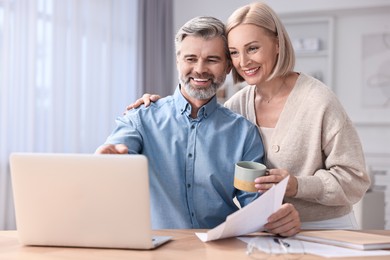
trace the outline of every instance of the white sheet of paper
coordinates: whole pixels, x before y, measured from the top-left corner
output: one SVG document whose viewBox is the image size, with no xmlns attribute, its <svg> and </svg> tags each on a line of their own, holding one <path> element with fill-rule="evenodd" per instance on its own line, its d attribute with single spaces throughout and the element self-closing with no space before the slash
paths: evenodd
<svg viewBox="0 0 390 260">
<path fill-rule="evenodd" d="M 381 256 L 390 255 L 390 251 L 386 250 L 365 250 L 365 251 L 346 248 L 335 246 L 328 245 L 317 243 L 312 242 L 300 241 L 299 243 L 301 244 L 305 254 L 311 254 L 320 256 L 328 258 L 337 257 L 346 257 Z M 257 240 L 256 246 L 260 251 L 268 252 L 269 246 L 264 247 L 265 243 L 259 243 L 261 240 L 265 242 L 270 241 L 269 244 L 273 245 L 272 237 L 257 237 L 258 241 Z M 249 243 L 255 237 L 238 237 L 238 239 L 246 243 Z M 292 238 L 284 238 L 283 240 L 292 245 L 300 240 Z M 280 247 L 278 252 L 277 247 L 274 247 L 274 254 L 283 253 Z"/>
<path fill-rule="evenodd" d="M 288 175 L 284 180 L 274 186 L 254 201 L 248 205 L 228 216 L 225 222 L 210 230 L 206 233 L 195 233 L 201 241 L 205 242 L 225 238 L 239 236 L 255 232 L 264 230 L 264 226 L 267 222 L 268 217 L 279 209 L 282 203 L 289 177 Z"/>
</svg>

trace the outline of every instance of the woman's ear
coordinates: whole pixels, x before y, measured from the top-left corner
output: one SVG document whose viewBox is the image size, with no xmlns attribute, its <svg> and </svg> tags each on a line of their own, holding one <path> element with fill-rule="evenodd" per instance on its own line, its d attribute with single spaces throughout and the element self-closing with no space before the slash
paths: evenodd
<svg viewBox="0 0 390 260">
<path fill-rule="evenodd" d="M 275 41 L 276 43 L 276 53 L 279 54 L 279 37 L 277 37 Z"/>
</svg>

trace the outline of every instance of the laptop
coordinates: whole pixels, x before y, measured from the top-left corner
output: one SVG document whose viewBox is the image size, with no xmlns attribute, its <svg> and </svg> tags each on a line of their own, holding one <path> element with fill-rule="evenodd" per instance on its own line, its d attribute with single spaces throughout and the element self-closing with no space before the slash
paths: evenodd
<svg viewBox="0 0 390 260">
<path fill-rule="evenodd" d="M 152 249 L 170 240 L 169 236 L 153 236 L 151 226 L 148 168 L 147 158 L 143 155 L 111 155 L 77 154 L 12 153 L 10 157 L 11 176 L 15 207 L 17 229 L 20 242 L 25 245 L 80 247 L 138 249 Z"/>
</svg>

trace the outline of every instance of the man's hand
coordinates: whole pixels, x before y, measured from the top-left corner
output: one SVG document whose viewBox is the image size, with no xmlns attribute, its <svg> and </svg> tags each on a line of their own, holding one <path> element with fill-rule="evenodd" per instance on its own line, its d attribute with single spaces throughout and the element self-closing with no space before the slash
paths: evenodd
<svg viewBox="0 0 390 260">
<path fill-rule="evenodd" d="M 265 226 L 266 230 L 271 233 L 280 235 L 285 237 L 292 236 L 296 234 L 300 231 L 301 223 L 298 211 L 295 208 L 292 204 L 288 203 L 282 205 L 280 209 L 268 218 L 268 222 Z"/>
<path fill-rule="evenodd" d="M 109 144 L 107 145 L 103 145 L 97 148 L 95 152 L 95 154 L 128 154 L 128 148 L 126 145 L 122 144 L 112 145 L 113 144 Z"/>
</svg>

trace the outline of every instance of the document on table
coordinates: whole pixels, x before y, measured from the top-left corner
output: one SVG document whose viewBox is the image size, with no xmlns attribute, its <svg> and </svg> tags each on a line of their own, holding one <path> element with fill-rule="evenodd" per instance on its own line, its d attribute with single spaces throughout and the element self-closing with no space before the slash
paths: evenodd
<svg viewBox="0 0 390 260">
<path fill-rule="evenodd" d="M 284 180 L 274 186 L 251 203 L 228 216 L 225 222 L 210 230 L 206 233 L 196 233 L 199 239 L 205 242 L 225 238 L 239 236 L 255 232 L 264 230 L 264 226 L 267 222 L 268 217 L 278 210 L 282 203 L 289 177 L 288 175 Z"/>
<path fill-rule="evenodd" d="M 289 244 L 288 253 L 293 254 L 309 254 L 316 255 L 328 258 L 339 257 L 358 257 L 381 256 L 390 256 L 390 251 L 386 250 L 369 250 L 365 251 L 334 246 L 311 242 L 302 241 L 293 237 L 288 238 L 283 238 L 282 241 Z M 267 253 L 271 253 L 270 250 L 271 250 L 273 254 L 285 254 L 281 247 L 277 247 L 273 241 L 273 237 L 266 237 L 268 236 L 260 237 L 261 236 L 253 237 L 246 237 L 238 237 L 238 239 L 248 244 L 251 243 L 259 250 Z"/>
</svg>

